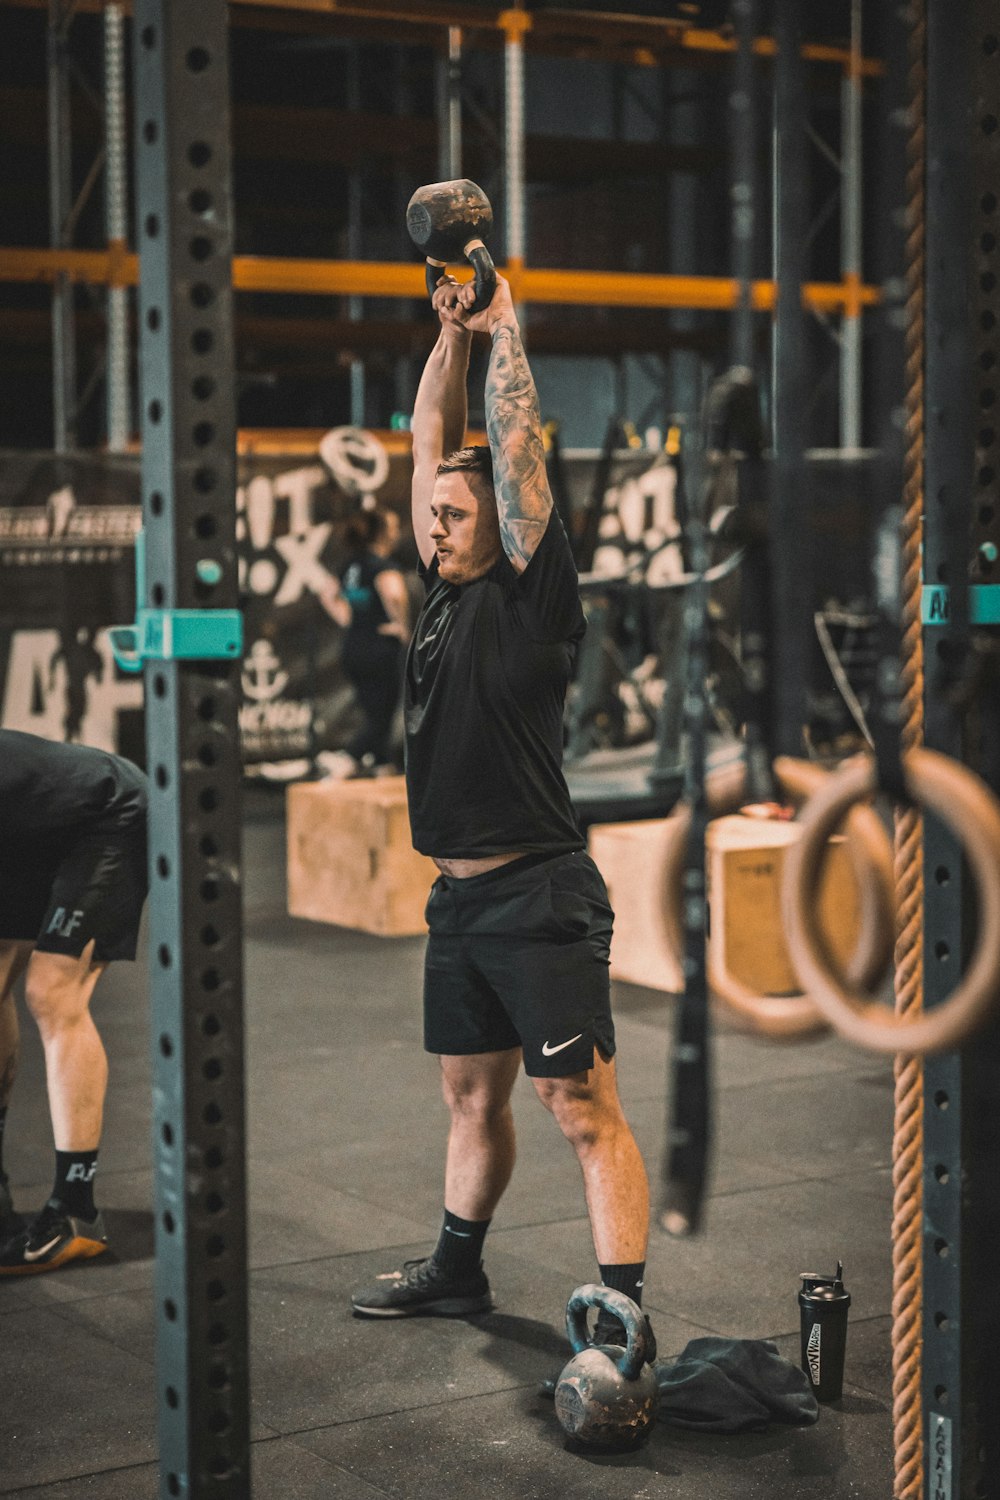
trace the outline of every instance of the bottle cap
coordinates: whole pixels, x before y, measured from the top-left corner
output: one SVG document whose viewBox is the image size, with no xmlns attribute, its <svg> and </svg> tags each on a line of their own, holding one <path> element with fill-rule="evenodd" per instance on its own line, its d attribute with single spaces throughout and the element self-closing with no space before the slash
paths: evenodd
<svg viewBox="0 0 1000 1500">
<path fill-rule="evenodd" d="M 834 1301 L 846 1298 L 850 1302 L 850 1297 L 843 1284 L 843 1264 L 838 1260 L 835 1276 L 821 1276 L 814 1273 L 800 1273 L 802 1288 L 800 1295 L 807 1295 L 813 1300 Z"/>
</svg>

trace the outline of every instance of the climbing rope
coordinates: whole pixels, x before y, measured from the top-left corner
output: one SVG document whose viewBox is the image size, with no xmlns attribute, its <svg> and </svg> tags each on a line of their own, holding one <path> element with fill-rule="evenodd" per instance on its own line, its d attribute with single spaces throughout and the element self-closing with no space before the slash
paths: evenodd
<svg viewBox="0 0 1000 1500">
<path fill-rule="evenodd" d="M 902 568 L 902 651 L 903 717 L 901 739 L 903 751 L 921 746 L 923 722 L 923 647 L 920 603 L 923 489 L 924 258 L 926 33 L 923 0 L 915 0 L 910 38 L 908 81 L 910 129 L 907 145 L 906 323 L 905 332 L 906 433 L 903 479 Z M 923 1063 L 919 1056 L 897 1053 L 894 1064 L 895 1096 L 893 1151 L 893 1312 L 892 1343 L 895 1500 L 919 1500 L 923 1496 L 922 1357 Z M 911 806 L 896 811 L 894 834 L 894 869 L 896 886 L 895 1011 L 901 1017 L 923 1009 L 923 818 L 918 808 Z"/>
</svg>

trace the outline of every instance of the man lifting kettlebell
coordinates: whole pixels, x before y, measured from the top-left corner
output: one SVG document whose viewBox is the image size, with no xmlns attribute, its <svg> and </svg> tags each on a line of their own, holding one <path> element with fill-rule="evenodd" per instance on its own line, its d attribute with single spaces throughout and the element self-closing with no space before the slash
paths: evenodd
<svg viewBox="0 0 1000 1500">
<path fill-rule="evenodd" d="M 563 709 L 576 646 L 585 628 L 572 552 L 549 492 L 538 403 L 508 283 L 500 276 L 489 304 L 474 310 L 478 287 L 441 276 L 432 299 L 442 327 L 418 388 L 413 418 L 413 521 L 426 597 L 409 650 L 405 684 L 406 775 L 413 842 L 441 871 L 430 894 L 424 992 L 425 1048 L 438 1055 L 450 1119 L 445 1168 L 444 1220 L 433 1254 L 380 1277 L 351 1299 L 356 1316 L 465 1315 L 489 1311 L 494 1299 L 481 1261 L 485 1235 L 515 1163 L 511 1093 L 522 1061 L 539 1097 L 577 1153 L 602 1281 L 641 1304 L 649 1217 L 647 1173 L 617 1096 L 608 963 L 613 918 L 602 877 L 585 851 L 562 773 Z M 491 339 L 485 399 L 489 447 L 464 447 L 470 347 L 475 333 Z M 618 1321 L 607 1318 L 594 1335 L 600 1343 L 625 1342 Z M 648 1330 L 646 1359 L 655 1359 L 655 1341 Z"/>
</svg>

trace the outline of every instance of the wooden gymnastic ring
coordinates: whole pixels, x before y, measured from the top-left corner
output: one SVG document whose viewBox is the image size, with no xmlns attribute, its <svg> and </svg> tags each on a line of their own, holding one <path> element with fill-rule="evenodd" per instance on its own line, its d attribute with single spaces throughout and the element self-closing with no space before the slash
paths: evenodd
<svg viewBox="0 0 1000 1500">
<path fill-rule="evenodd" d="M 892 854 L 887 833 L 872 808 L 858 807 L 848 821 L 849 849 L 860 894 L 861 921 L 857 947 L 846 969 L 851 981 L 869 986 L 885 975 L 893 950 L 894 898 Z M 708 979 L 711 989 L 759 1033 L 775 1037 L 797 1037 L 825 1028 L 828 1023 L 809 995 L 781 996 L 761 995 L 709 962 Z M 685 852 L 690 824 L 690 810 L 684 804 L 668 822 L 662 870 L 664 944 L 679 959 L 683 952 L 683 936 L 680 919 Z M 738 762 L 710 773 L 705 783 L 709 815 L 713 818 L 738 811 L 746 802 L 746 769 Z M 830 775 L 816 763 L 780 756 L 773 765 L 781 793 L 797 804 L 805 802 Z"/>
<path fill-rule="evenodd" d="M 952 1049 L 986 1019 L 1000 992 L 1000 805 L 988 787 L 964 765 L 931 749 L 917 748 L 903 754 L 904 783 L 913 800 L 935 812 L 960 840 L 976 881 L 979 901 L 979 928 L 975 948 L 962 978 L 947 1000 L 912 1017 L 899 1017 L 857 985 L 846 985 L 831 972 L 830 959 L 816 924 L 815 899 L 827 837 L 855 802 L 876 792 L 876 770 L 873 758 L 860 756 L 842 766 L 808 802 L 802 816 L 802 834 L 785 861 L 782 889 L 783 918 L 793 966 L 821 1011 L 842 1036 L 870 1050 L 887 1053 L 924 1054 Z"/>
</svg>

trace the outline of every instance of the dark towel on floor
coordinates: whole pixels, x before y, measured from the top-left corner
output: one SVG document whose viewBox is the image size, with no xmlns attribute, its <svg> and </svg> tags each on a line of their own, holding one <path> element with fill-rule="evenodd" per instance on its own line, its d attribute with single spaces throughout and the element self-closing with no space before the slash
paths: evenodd
<svg viewBox="0 0 1000 1500">
<path fill-rule="evenodd" d="M 820 1409 L 803 1370 L 780 1355 L 773 1341 L 737 1340 L 712 1336 L 691 1340 L 675 1363 L 656 1366 L 663 1419 L 678 1426 L 719 1433 L 763 1430 L 771 1420 L 804 1425 L 817 1421 Z"/>
</svg>

